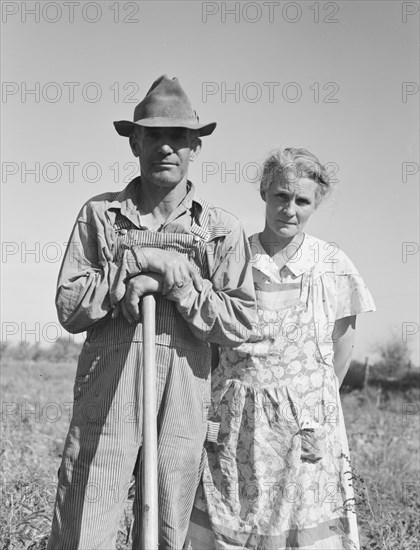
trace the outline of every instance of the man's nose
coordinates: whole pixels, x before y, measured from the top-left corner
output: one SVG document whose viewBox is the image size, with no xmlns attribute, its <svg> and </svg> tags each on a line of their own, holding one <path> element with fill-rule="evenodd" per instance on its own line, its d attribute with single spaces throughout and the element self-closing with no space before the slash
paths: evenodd
<svg viewBox="0 0 420 550">
<path fill-rule="evenodd" d="M 161 142 L 159 145 L 159 151 L 160 151 L 166 155 L 169 154 L 173 153 L 173 149 L 169 143 L 165 141 L 166 142 Z"/>
</svg>

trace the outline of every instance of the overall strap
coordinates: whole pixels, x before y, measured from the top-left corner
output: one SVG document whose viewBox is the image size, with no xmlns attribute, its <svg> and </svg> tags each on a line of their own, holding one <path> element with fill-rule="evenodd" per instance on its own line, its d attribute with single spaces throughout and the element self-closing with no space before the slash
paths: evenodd
<svg viewBox="0 0 420 550">
<path fill-rule="evenodd" d="M 192 222 L 190 232 L 194 235 L 207 242 L 210 240 L 210 236 L 208 228 L 209 224 L 209 215 L 210 205 L 205 199 L 198 198 L 197 202 L 201 207 L 200 212 L 195 206 L 192 213 Z"/>
<path fill-rule="evenodd" d="M 317 305 L 315 301 L 315 295 L 313 281 L 313 277 L 314 267 L 305 274 L 307 277 L 307 283 L 308 287 L 307 292 L 307 306 L 312 308 L 312 314 L 314 329 L 313 333 L 316 347 L 316 351 L 317 359 L 320 363 L 327 365 L 327 363 L 322 352 L 320 344 L 321 332 L 321 328 L 319 325 L 317 313 Z"/>
<path fill-rule="evenodd" d="M 313 295 L 313 292 L 311 290 L 311 282 L 313 278 L 313 268 L 312 268 L 302 274 L 300 297 L 301 302 L 305 303 L 308 308 L 310 302 L 311 294 Z"/>
<path fill-rule="evenodd" d="M 120 209 L 116 209 L 116 216 L 114 224 L 114 228 L 117 230 L 125 229 L 129 229 L 134 227 L 132 222 L 122 214 Z"/>
</svg>

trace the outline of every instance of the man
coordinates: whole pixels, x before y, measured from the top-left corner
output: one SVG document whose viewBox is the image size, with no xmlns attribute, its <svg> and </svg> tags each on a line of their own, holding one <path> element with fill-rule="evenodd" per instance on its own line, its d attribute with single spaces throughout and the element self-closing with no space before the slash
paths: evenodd
<svg viewBox="0 0 420 550">
<path fill-rule="evenodd" d="M 141 174 L 120 193 L 106 193 L 87 201 L 78 216 L 59 275 L 56 303 L 61 324 L 71 333 L 88 332 L 78 365 L 74 389 L 74 409 L 61 463 L 49 550 L 110 550 L 114 548 L 118 524 L 132 473 L 136 474 L 136 493 L 134 509 L 133 548 L 139 548 L 139 519 L 141 492 L 137 464 L 142 439 L 142 323 L 139 304 L 144 293 L 156 293 L 156 352 L 160 539 L 158 548 L 179 550 L 183 547 L 200 471 L 200 459 L 206 432 L 205 404 L 210 401 L 211 343 L 237 346 L 248 337 L 254 315 L 254 295 L 247 240 L 239 222 L 235 217 L 197 197 L 188 178 L 189 162 L 195 159 L 201 147 L 200 136 L 210 135 L 217 124 L 201 124 L 178 80 L 163 76 L 156 80 L 134 113 L 134 121 L 114 122 L 118 134 L 128 137 L 133 154 L 139 158 Z"/>
</svg>

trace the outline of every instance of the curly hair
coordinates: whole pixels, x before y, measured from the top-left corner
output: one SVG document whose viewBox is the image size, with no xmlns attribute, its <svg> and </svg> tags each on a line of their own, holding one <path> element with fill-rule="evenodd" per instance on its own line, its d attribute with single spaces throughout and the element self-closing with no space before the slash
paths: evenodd
<svg viewBox="0 0 420 550">
<path fill-rule="evenodd" d="M 268 190 L 277 173 L 285 173 L 290 181 L 304 177 L 311 179 L 320 185 L 317 195 L 317 202 L 319 203 L 332 191 L 332 183 L 325 166 L 321 164 L 318 158 L 307 150 L 303 148 L 295 148 L 282 146 L 271 151 L 264 162 L 260 186 L 260 192 L 264 192 Z"/>
</svg>

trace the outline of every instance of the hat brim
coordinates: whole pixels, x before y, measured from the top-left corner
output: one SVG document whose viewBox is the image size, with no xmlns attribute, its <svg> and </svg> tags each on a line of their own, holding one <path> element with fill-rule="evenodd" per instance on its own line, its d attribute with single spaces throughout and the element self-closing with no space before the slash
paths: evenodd
<svg viewBox="0 0 420 550">
<path fill-rule="evenodd" d="M 134 122 L 130 121 L 114 121 L 114 126 L 119 135 L 126 137 L 130 136 L 136 126 L 147 127 L 174 127 L 187 128 L 193 130 L 198 130 L 200 136 L 206 136 L 211 134 L 214 130 L 217 124 L 214 122 L 206 124 L 202 124 L 173 118 L 163 117 L 151 117 Z"/>
</svg>

